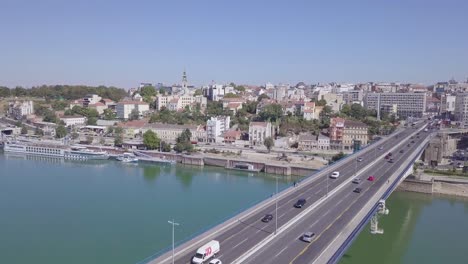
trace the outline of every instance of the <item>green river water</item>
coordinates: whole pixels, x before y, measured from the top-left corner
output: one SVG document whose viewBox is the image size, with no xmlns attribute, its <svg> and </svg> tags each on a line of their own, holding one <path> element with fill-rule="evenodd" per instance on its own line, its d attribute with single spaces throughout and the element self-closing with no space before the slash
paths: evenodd
<svg viewBox="0 0 468 264">
<path fill-rule="evenodd" d="M 35 157 L 19 157 L 0 154 L 0 263 L 42 263 L 46 264 L 73 263 L 97 263 L 128 264 L 135 263 L 154 253 L 170 246 L 171 240 L 171 226 L 166 222 L 173 218 L 181 225 L 175 230 L 176 241 L 180 241 L 216 224 L 239 211 L 271 195 L 275 190 L 275 179 L 272 175 L 253 174 L 210 167 L 162 166 L 146 164 L 133 165 L 123 164 L 113 161 L 85 162 L 69 162 L 58 159 Z M 343 259 L 341 263 L 468 263 L 466 239 L 468 232 L 468 202 L 461 199 L 433 198 L 429 196 L 406 193 L 394 193 L 387 203 L 390 209 L 390 215 L 381 218 L 381 226 L 385 231 L 384 235 L 370 235 L 367 230 L 361 233 Z M 298 178 L 293 177 L 279 181 L 280 188 L 285 188 Z"/>
</svg>

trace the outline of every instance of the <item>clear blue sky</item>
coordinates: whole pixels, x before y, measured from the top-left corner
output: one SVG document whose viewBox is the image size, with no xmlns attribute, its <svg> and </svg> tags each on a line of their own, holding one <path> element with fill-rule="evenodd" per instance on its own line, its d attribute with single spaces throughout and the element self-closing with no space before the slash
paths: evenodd
<svg viewBox="0 0 468 264">
<path fill-rule="evenodd" d="M 319 1 L 307 0 L 302 1 L 204 0 L 181 1 L 177 0 L 156 1 L 80 0 L 69 1 L 65 0 L 0 0 L 0 85 L 82 84 L 97 85 L 102 84 L 130 88 L 141 82 L 163 82 L 167 84 L 178 83 L 185 67 L 190 82 L 200 86 L 212 81 L 257 84 L 283 82 L 293 84 L 301 80 L 307 83 L 326 82 L 392 81 L 429 83 L 454 77 L 459 80 L 468 78 L 468 1 L 434 0 L 420 0 Z"/>
</svg>

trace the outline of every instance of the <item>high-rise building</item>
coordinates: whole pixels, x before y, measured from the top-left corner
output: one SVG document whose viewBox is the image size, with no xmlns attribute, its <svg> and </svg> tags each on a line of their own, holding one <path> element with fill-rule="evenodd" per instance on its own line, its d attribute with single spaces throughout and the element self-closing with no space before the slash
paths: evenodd
<svg viewBox="0 0 468 264">
<path fill-rule="evenodd" d="M 364 104 L 367 109 L 371 109 L 375 110 L 379 112 L 383 109 L 393 109 L 394 105 L 396 105 L 397 111 L 397 116 L 401 118 L 412 117 L 421 117 L 424 115 L 426 108 L 426 98 L 425 93 L 369 93 L 365 96 L 365 100 Z"/>
<path fill-rule="evenodd" d="M 468 128 L 468 93 L 458 93 L 457 95 L 456 93 L 455 106 L 454 114 L 455 116 L 455 120 L 461 124 L 459 125 L 463 128 Z"/>
</svg>

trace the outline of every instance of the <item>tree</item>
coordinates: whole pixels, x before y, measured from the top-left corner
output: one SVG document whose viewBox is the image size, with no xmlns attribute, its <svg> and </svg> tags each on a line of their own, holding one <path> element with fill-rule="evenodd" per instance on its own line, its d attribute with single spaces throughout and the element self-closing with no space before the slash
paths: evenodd
<svg viewBox="0 0 468 264">
<path fill-rule="evenodd" d="M 240 85 L 241 86 L 236 86 L 235 89 L 236 90 L 240 92 L 245 92 L 245 90 L 246 90 L 244 86 Z"/>
<path fill-rule="evenodd" d="M 351 107 L 349 105 L 345 104 L 345 106 L 344 104 L 341 110 L 341 113 L 347 116 L 350 116 L 351 114 Z"/>
<path fill-rule="evenodd" d="M 232 93 L 228 93 L 224 95 L 224 98 L 239 98 L 239 95 Z"/>
<path fill-rule="evenodd" d="M 79 134 L 75 131 L 71 133 L 71 138 L 74 140 L 79 138 Z"/>
<path fill-rule="evenodd" d="M 104 119 L 107 120 L 112 120 L 116 118 L 116 113 L 111 109 L 104 109 L 103 116 L 104 114 Z"/>
<path fill-rule="evenodd" d="M 256 114 L 257 107 L 258 103 L 257 101 L 249 101 L 245 103 L 244 104 L 244 105 L 242 109 L 246 108 L 245 109 L 246 111 L 251 114 Z"/>
<path fill-rule="evenodd" d="M 161 144 L 161 150 L 159 151 L 164 152 L 169 152 L 171 151 L 171 147 L 170 144 L 169 144 L 164 141 L 162 141 Z"/>
<path fill-rule="evenodd" d="M 260 117 L 262 121 L 268 121 L 275 122 L 280 119 L 283 115 L 283 110 L 281 105 L 277 104 L 269 104 L 263 108 L 259 114 L 259 118 Z"/>
<path fill-rule="evenodd" d="M 129 120 L 138 120 L 139 118 L 140 113 L 137 108 L 134 108 L 131 112 L 129 118 Z"/>
<path fill-rule="evenodd" d="M 266 139 L 265 137 L 264 144 L 268 150 L 268 152 L 270 152 L 272 147 L 274 146 L 274 142 L 273 138 L 269 137 L 267 137 Z"/>
<path fill-rule="evenodd" d="M 119 135 L 123 134 L 124 131 L 122 127 L 117 126 L 114 130 L 115 134 Z"/>
<path fill-rule="evenodd" d="M 194 96 L 203 95 L 202 89 L 197 89 L 196 91 L 195 89 Z"/>
<path fill-rule="evenodd" d="M 87 125 L 97 125 L 97 118 L 95 117 L 91 117 L 87 119 Z"/>
<path fill-rule="evenodd" d="M 194 149 L 192 143 L 191 145 L 191 140 L 192 134 L 189 129 L 185 129 L 176 139 L 176 145 L 174 146 L 174 150 L 180 153 L 181 152 L 187 151 L 188 152 L 192 152 Z"/>
<path fill-rule="evenodd" d="M 28 130 L 26 126 L 24 125 L 22 125 L 21 130 L 21 134 L 25 135 L 26 134 L 28 133 Z"/>
<path fill-rule="evenodd" d="M 146 147 L 146 148 L 151 150 L 159 148 L 160 140 L 157 135 L 156 133 L 155 133 L 151 130 L 147 130 L 143 135 L 143 142 Z"/>
<path fill-rule="evenodd" d="M 114 140 L 114 145 L 117 146 L 122 146 L 123 142 L 123 138 L 121 134 L 120 134 L 116 135 L 116 136 Z"/>
<path fill-rule="evenodd" d="M 109 126 L 107 129 L 107 133 L 110 134 L 114 133 L 114 127 L 113 126 Z"/>
<path fill-rule="evenodd" d="M 37 127 L 36 127 L 35 131 L 35 135 L 39 136 L 43 136 L 44 134 L 43 130 Z"/>
<path fill-rule="evenodd" d="M 57 117 L 54 112 L 48 109 L 46 109 L 44 113 L 44 116 L 43 120 L 44 122 L 57 123 L 59 119 Z"/>
<path fill-rule="evenodd" d="M 270 97 L 264 93 L 265 94 L 260 94 L 262 95 L 258 96 L 257 101 L 259 102 L 263 100 L 264 99 L 270 99 Z"/>
<path fill-rule="evenodd" d="M 66 136 L 67 134 L 67 130 L 64 125 L 59 125 L 56 129 L 56 137 L 58 138 L 62 138 Z"/>
<path fill-rule="evenodd" d="M 166 92 L 164 88 L 160 88 L 159 90 L 159 94 L 164 95 L 166 94 Z"/>
<path fill-rule="evenodd" d="M 327 103 L 327 101 L 323 99 L 319 100 L 316 104 L 316 106 L 325 106 Z"/>
<path fill-rule="evenodd" d="M 141 88 L 140 95 L 143 97 L 149 97 L 156 96 L 156 90 L 154 86 L 148 85 Z"/>
<path fill-rule="evenodd" d="M 337 154 L 332 157 L 332 161 L 334 162 L 339 160 L 345 156 L 346 155 L 342 152 L 341 152 Z"/>
</svg>

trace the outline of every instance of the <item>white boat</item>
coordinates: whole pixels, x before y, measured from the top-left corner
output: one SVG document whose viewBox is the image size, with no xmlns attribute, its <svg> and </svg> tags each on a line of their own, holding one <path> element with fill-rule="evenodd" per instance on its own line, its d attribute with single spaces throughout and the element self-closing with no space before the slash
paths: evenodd
<svg viewBox="0 0 468 264">
<path fill-rule="evenodd" d="M 64 157 L 68 159 L 85 160 L 105 160 L 109 159 L 109 154 L 105 151 L 96 151 L 82 147 L 73 147 L 69 150 L 65 151 L 64 156 Z"/>
<path fill-rule="evenodd" d="M 118 160 L 125 163 L 134 163 L 138 162 L 138 157 L 137 159 L 133 153 L 130 153 L 126 152 L 121 155 L 118 156 L 117 159 Z"/>
<path fill-rule="evenodd" d="M 71 148 L 67 145 L 38 142 L 27 141 L 23 141 L 11 142 L 7 141 L 4 145 L 4 152 L 9 153 L 17 153 L 37 155 L 46 156 L 57 157 L 61 157 L 66 159 L 83 160 L 93 160 L 100 159 L 98 160 L 108 159 L 109 157 L 108 153 L 103 151 L 95 151 L 88 149 L 84 147 L 75 147 Z"/>
</svg>

